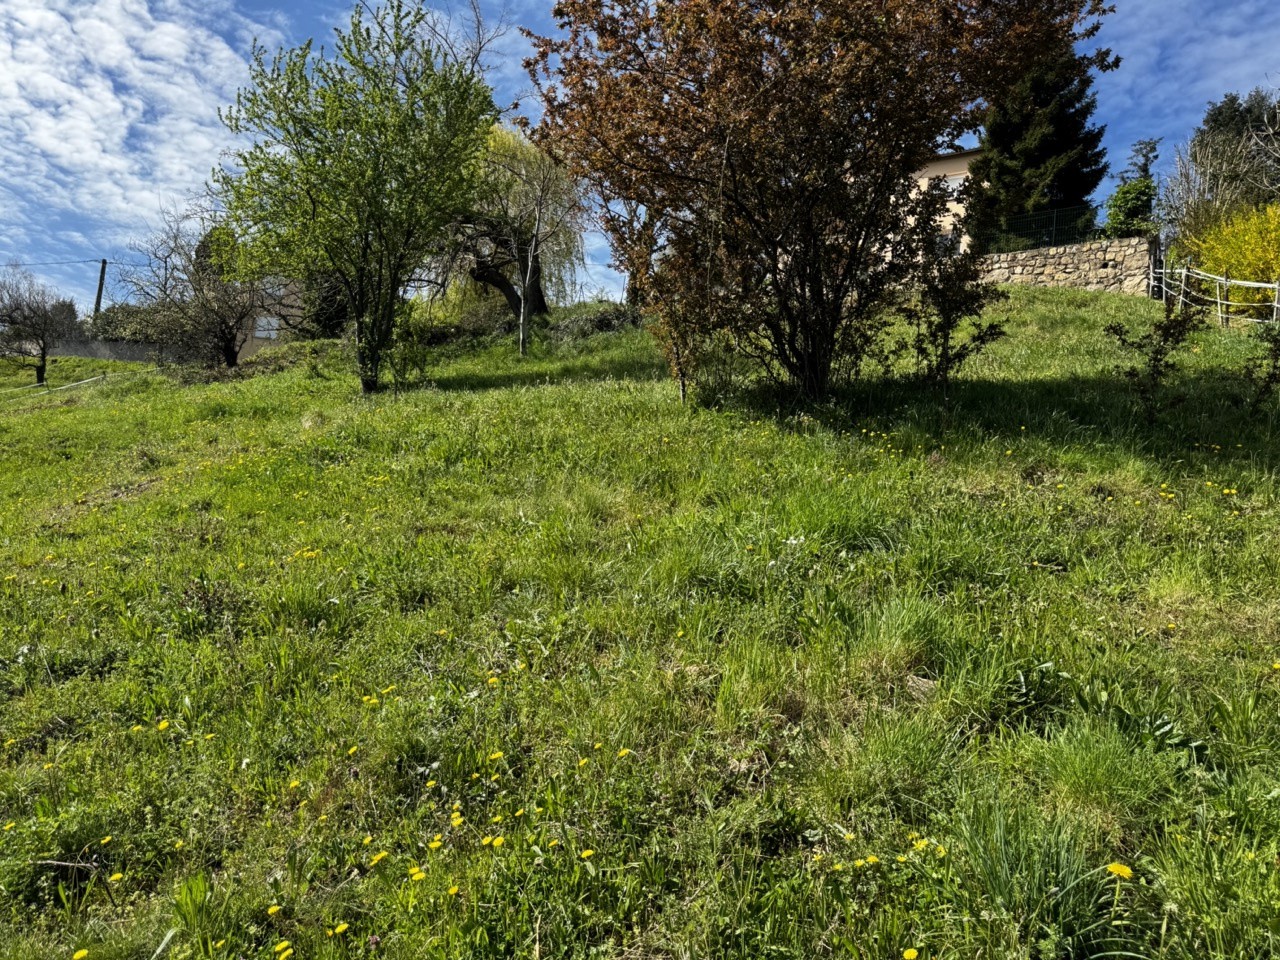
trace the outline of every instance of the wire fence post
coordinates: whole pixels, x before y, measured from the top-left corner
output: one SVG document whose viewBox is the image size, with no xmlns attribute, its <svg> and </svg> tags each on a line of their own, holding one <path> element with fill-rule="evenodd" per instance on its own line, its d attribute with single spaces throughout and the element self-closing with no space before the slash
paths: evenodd
<svg viewBox="0 0 1280 960">
<path fill-rule="evenodd" d="M 1178 299 L 1178 310 L 1181 311 L 1185 309 L 1185 302 L 1187 286 L 1188 272 L 1188 267 L 1184 264 L 1181 273 L 1180 285 Z"/>
<path fill-rule="evenodd" d="M 1273 323 L 1280 324 L 1280 278 L 1277 278 L 1274 292 L 1273 309 Z"/>
</svg>

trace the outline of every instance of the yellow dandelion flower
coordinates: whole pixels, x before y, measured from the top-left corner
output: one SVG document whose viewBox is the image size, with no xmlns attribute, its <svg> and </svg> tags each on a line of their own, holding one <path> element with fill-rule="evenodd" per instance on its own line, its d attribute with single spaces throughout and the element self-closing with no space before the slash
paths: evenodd
<svg viewBox="0 0 1280 960">
<path fill-rule="evenodd" d="M 913 845 L 913 849 L 917 851 L 921 851 L 928 848 L 929 844 L 927 840 L 922 839 L 914 841 Z"/>
<path fill-rule="evenodd" d="M 867 863 L 872 865 L 878 864 L 880 861 L 876 855 L 868 855 L 866 859 Z"/>
<path fill-rule="evenodd" d="M 856 859 L 854 865 L 857 868 L 862 868 L 866 866 L 866 860 L 862 859 Z"/>
<path fill-rule="evenodd" d="M 354 756 L 358 750 L 358 746 L 351 746 L 347 752 L 348 756 Z"/>
<path fill-rule="evenodd" d="M 289 783 L 289 789 L 293 790 L 297 789 L 300 785 L 300 781 L 295 779 Z"/>
<path fill-rule="evenodd" d="M 171 722 L 166 719 L 159 722 L 157 726 L 157 730 L 163 731 L 169 728 Z"/>
<path fill-rule="evenodd" d="M 429 789 L 436 786 L 437 782 L 436 780 L 428 780 L 425 786 Z"/>
<path fill-rule="evenodd" d="M 602 749 L 603 743 L 601 742 L 597 742 L 593 744 L 593 749 L 598 750 Z"/>
<path fill-rule="evenodd" d="M 515 812 L 514 816 L 519 817 L 523 816 L 524 812 L 524 808 L 520 808 Z"/>
<path fill-rule="evenodd" d="M 112 835 L 105 835 L 100 842 L 102 845 L 106 845 L 113 839 Z"/>
<path fill-rule="evenodd" d="M 632 751 L 628 748 L 623 748 L 618 751 L 617 756 L 619 758 L 623 758 L 631 754 Z"/>
<path fill-rule="evenodd" d="M 269 916 L 274 916 L 280 912 L 282 908 L 279 904 L 274 904 L 268 907 L 267 912 Z"/>
<path fill-rule="evenodd" d="M 120 872 L 116 872 L 109 877 L 109 882 L 115 883 L 123 879 L 124 874 Z"/>
<path fill-rule="evenodd" d="M 583 767 L 589 763 L 589 759 L 584 757 L 579 759 L 578 766 L 579 768 Z"/>
<path fill-rule="evenodd" d="M 482 838 L 482 845 L 487 846 L 492 843 L 494 838 L 489 835 L 487 835 Z"/>
<path fill-rule="evenodd" d="M 914 948 L 907 948 L 903 953 L 903 960 L 917 960 L 919 955 L 917 950 Z"/>
<path fill-rule="evenodd" d="M 340 935 L 346 931 L 349 927 L 349 923 L 343 922 L 335 926 L 333 931 L 335 935 Z"/>
<path fill-rule="evenodd" d="M 494 837 L 494 839 L 492 844 L 494 848 L 499 848 L 505 843 L 505 839 L 501 836 Z"/>
<path fill-rule="evenodd" d="M 594 850 L 590 849 L 585 849 L 580 853 L 580 857 L 585 860 L 591 858 L 594 854 Z"/>
<path fill-rule="evenodd" d="M 76 951 L 73 955 L 73 960 L 82 960 L 89 956 L 89 951 L 83 948 Z"/>
<path fill-rule="evenodd" d="M 3 830 L 6 832 L 13 830 L 16 826 L 16 822 L 10 821 L 4 825 Z"/>
<path fill-rule="evenodd" d="M 1133 875 L 1133 869 L 1126 865 L 1118 862 L 1113 862 L 1106 867 L 1107 871 L 1113 875 L 1121 879 L 1131 879 Z"/>
<path fill-rule="evenodd" d="M 442 841 L 438 840 L 432 840 L 428 845 L 429 849 L 434 850 L 439 849 L 442 845 Z"/>
<path fill-rule="evenodd" d="M 141 724 L 137 724 L 131 727 L 131 732 L 140 732 L 143 728 Z"/>
<path fill-rule="evenodd" d="M 277 960 L 287 960 L 294 954 L 294 950 L 291 948 L 286 949 L 286 950 L 279 954 Z"/>
<path fill-rule="evenodd" d="M 396 689 L 396 684 L 391 684 L 385 688 L 380 691 L 382 695 L 386 695 L 392 692 Z"/>
<path fill-rule="evenodd" d="M 286 940 L 283 940 L 274 947 L 273 952 L 280 953 L 291 946 L 290 941 Z"/>
<path fill-rule="evenodd" d="M 553 848 L 559 844 L 559 839 L 552 839 L 548 845 L 549 848 Z"/>
<path fill-rule="evenodd" d="M 488 685 L 492 686 L 496 686 L 499 682 L 498 677 L 489 677 L 487 681 Z"/>
<path fill-rule="evenodd" d="M 371 844 L 374 838 L 370 835 L 366 835 L 361 843 L 366 846 Z"/>
<path fill-rule="evenodd" d="M 427 876 L 426 873 L 418 869 L 410 875 L 410 880 L 413 882 L 419 882 L 425 880 Z"/>
<path fill-rule="evenodd" d="M 182 849 L 185 844 L 183 840 L 180 839 L 174 842 L 174 849 L 178 850 Z"/>
<path fill-rule="evenodd" d="M 495 751 L 489 755 L 488 759 L 491 761 L 495 761 L 503 758 L 505 754 L 501 751 Z"/>
<path fill-rule="evenodd" d="M 375 854 L 370 860 L 369 866 L 371 867 L 375 866 L 390 854 L 384 850 Z"/>
</svg>

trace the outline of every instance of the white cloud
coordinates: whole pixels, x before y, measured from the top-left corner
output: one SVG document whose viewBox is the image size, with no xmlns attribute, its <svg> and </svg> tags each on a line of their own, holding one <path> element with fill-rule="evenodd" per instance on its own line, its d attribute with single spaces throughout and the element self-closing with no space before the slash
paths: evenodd
<svg viewBox="0 0 1280 960">
<path fill-rule="evenodd" d="M 217 114 L 247 78 L 248 37 L 257 36 L 272 45 L 280 43 L 279 23 L 258 24 L 235 12 L 229 0 L 0 0 L 0 261 L 15 258 L 30 262 L 114 255 L 156 215 L 160 206 L 198 190 L 229 140 Z M 85 269 L 73 271 L 43 270 L 85 301 L 97 272 Z"/>
<path fill-rule="evenodd" d="M 1164 137 L 1161 152 L 1166 168 L 1176 145 L 1187 140 L 1202 118 L 1207 104 L 1232 91 L 1246 93 L 1255 87 L 1280 88 L 1280 7 L 1271 0 L 1242 0 L 1210 5 L 1201 0 L 1125 0 L 1105 22 L 1099 40 L 1124 58 L 1119 70 L 1098 77 L 1099 119 L 1108 124 L 1106 143 L 1114 172 L 1124 168 L 1131 144 L 1140 138 Z"/>
</svg>

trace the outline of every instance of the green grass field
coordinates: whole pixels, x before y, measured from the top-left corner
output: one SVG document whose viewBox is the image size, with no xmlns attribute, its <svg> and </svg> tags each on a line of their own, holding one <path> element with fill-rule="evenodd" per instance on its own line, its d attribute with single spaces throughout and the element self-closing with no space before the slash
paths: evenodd
<svg viewBox="0 0 1280 960">
<path fill-rule="evenodd" d="M 1173 390 L 1186 398 L 1150 427 L 1139 411 L 1103 324 L 1152 317 L 1155 305 L 1101 294 L 1019 291 L 1010 305 L 1010 336 L 968 368 L 947 405 L 898 384 L 871 382 L 829 407 L 775 416 L 744 401 L 718 409 L 682 406 L 651 341 L 639 330 L 541 349 L 522 363 L 509 343 L 442 355 L 429 386 L 367 401 L 341 363 L 196 387 L 144 372 L 0 407 L 0 958 L 179 958 L 875 958 L 1280 957 L 1280 447 L 1274 404 L 1251 415 L 1215 372 L 1242 354 L 1239 331 L 1205 333 Z M 54 386 L 81 378 L 82 361 L 53 366 Z"/>
</svg>

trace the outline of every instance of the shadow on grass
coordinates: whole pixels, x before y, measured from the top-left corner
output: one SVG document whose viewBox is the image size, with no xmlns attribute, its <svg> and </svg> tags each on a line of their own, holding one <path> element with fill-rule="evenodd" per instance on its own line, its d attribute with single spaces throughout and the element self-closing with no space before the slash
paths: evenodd
<svg viewBox="0 0 1280 960">
<path fill-rule="evenodd" d="M 1251 386 L 1215 370 L 1184 373 L 1170 382 L 1161 395 L 1163 406 L 1152 423 L 1131 382 L 1119 373 L 1018 380 L 960 380 L 952 385 L 945 399 L 936 389 L 900 380 L 870 380 L 843 387 L 825 404 L 809 404 L 776 387 L 765 385 L 741 389 L 722 405 L 757 418 L 773 419 L 788 429 L 797 429 L 808 420 L 838 433 L 866 427 L 894 432 L 911 431 L 945 442 L 1023 436 L 1070 445 L 1097 445 L 1167 461 L 1181 460 L 1198 448 L 1225 460 L 1240 460 L 1271 469 L 1280 468 L 1280 444 L 1277 435 L 1280 405 L 1273 399 L 1252 410 Z"/>
<path fill-rule="evenodd" d="M 442 364 L 443 368 L 426 378 L 423 388 L 447 391 L 484 391 L 608 380 L 655 381 L 668 378 L 666 365 L 651 342 L 636 336 L 627 336 L 614 341 L 611 334 L 603 334 L 590 340 L 551 347 L 538 346 L 525 359 L 514 356 L 515 344 L 507 344 L 487 349 L 481 354 L 467 356 L 463 362 Z"/>
</svg>

